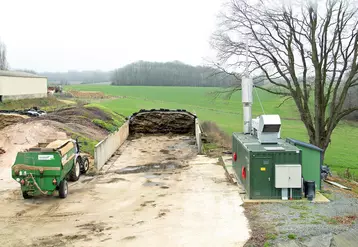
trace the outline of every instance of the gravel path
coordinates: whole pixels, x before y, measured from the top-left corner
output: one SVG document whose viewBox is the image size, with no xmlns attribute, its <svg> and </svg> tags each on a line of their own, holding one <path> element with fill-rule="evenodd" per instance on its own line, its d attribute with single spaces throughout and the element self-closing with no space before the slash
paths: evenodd
<svg viewBox="0 0 358 247">
<path fill-rule="evenodd" d="M 324 184 L 323 193 L 332 201 L 328 203 L 292 202 L 279 203 L 251 204 L 245 206 L 247 215 L 254 222 L 253 229 L 257 228 L 262 236 L 261 241 L 264 240 L 273 245 L 282 242 L 286 242 L 291 239 L 296 239 L 299 241 L 307 241 L 312 237 L 330 233 L 337 234 L 350 229 L 358 229 L 357 219 L 358 213 L 358 199 L 348 192 L 345 192 L 327 184 Z"/>
</svg>

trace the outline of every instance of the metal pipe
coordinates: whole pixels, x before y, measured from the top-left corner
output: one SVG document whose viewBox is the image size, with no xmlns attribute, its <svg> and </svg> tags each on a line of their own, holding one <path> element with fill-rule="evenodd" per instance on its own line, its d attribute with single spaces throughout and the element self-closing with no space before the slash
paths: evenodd
<svg viewBox="0 0 358 247">
<path fill-rule="evenodd" d="M 246 35 L 246 57 L 245 72 L 245 77 L 247 77 L 248 79 L 249 75 L 249 67 L 248 69 L 249 65 L 248 63 L 249 47 L 249 42 L 248 35 Z"/>
<path fill-rule="evenodd" d="M 249 78 L 249 63 L 248 59 L 249 53 L 249 38 L 247 34 L 246 37 L 246 61 L 244 77 L 242 79 L 242 93 L 243 113 L 243 117 L 244 123 L 243 130 L 244 134 L 251 134 L 252 124 L 252 110 L 251 108 L 253 100 L 252 89 L 253 91 L 253 83 L 251 78 Z"/>
<path fill-rule="evenodd" d="M 249 103 L 244 103 L 243 109 L 244 113 L 243 115 L 244 121 L 244 134 L 250 134 L 251 132 L 252 127 L 251 118 L 252 120 L 251 104 Z"/>
<path fill-rule="evenodd" d="M 243 113 L 243 117 L 244 125 L 243 130 L 244 134 L 249 134 L 251 133 L 252 125 L 252 110 L 251 108 L 253 100 L 252 93 L 252 79 L 250 78 L 246 78 L 246 77 L 242 79 L 242 93 Z"/>
</svg>

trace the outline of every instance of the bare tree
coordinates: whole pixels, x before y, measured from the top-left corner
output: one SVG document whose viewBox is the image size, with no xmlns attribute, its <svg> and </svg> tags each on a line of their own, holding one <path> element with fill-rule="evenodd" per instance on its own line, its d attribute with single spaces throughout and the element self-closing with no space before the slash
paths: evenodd
<svg viewBox="0 0 358 247">
<path fill-rule="evenodd" d="M 343 106 L 349 89 L 358 86 L 358 60 L 358 21 L 357 0 L 351 1 L 337 0 L 317 1 L 303 1 L 288 5 L 281 1 L 257 0 L 255 4 L 250 4 L 248 0 L 230 0 L 221 15 L 221 21 L 218 31 L 213 35 L 212 44 L 217 51 L 217 66 L 232 71 L 234 67 L 244 68 L 245 58 L 245 37 L 248 37 L 250 46 L 249 52 L 248 71 L 252 75 L 258 75 L 262 73 L 273 87 L 263 87 L 264 90 L 290 97 L 294 100 L 309 136 L 310 142 L 326 150 L 330 142 L 331 134 L 341 119 L 358 109 L 357 107 L 344 108 Z"/>
<path fill-rule="evenodd" d="M 347 109 L 355 107 L 358 107 L 358 87 L 353 87 L 349 89 L 344 105 L 344 108 Z M 358 111 L 355 111 L 345 117 L 345 119 L 350 120 L 358 120 Z"/>
<path fill-rule="evenodd" d="M 1 42 L 1 39 L 0 41 L 0 70 L 8 70 L 7 53 L 6 47 L 4 43 Z"/>
</svg>

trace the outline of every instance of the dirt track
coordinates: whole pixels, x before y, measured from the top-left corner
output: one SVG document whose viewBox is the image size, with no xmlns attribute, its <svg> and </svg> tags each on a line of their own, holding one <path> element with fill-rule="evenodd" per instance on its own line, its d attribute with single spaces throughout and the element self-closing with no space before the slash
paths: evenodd
<svg viewBox="0 0 358 247">
<path fill-rule="evenodd" d="M 93 177 L 82 177 L 78 182 L 70 184 L 69 196 L 63 200 L 53 197 L 45 197 L 23 201 L 19 190 L 0 191 L 0 246 L 169 246 L 242 246 L 250 236 L 237 187 L 227 184 L 222 167 L 218 166 L 215 159 L 195 155 L 195 147 L 190 137 L 161 137 L 147 136 L 127 142 L 120 150 L 118 158 L 104 167 L 103 174 Z"/>
</svg>

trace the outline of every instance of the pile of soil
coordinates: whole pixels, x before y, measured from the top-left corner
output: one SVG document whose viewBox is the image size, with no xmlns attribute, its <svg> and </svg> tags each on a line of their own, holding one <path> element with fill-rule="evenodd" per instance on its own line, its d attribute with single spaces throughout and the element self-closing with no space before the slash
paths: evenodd
<svg viewBox="0 0 358 247">
<path fill-rule="evenodd" d="M 32 118 L 28 120 L 28 122 L 39 121 L 45 122 L 46 121 L 53 126 L 63 130 L 69 134 L 71 133 L 78 133 L 82 135 L 98 141 L 102 140 L 108 133 L 108 131 L 101 128 L 92 122 L 93 119 L 99 119 L 105 121 L 111 120 L 111 117 L 106 114 L 106 113 L 95 108 L 72 107 L 52 112 L 40 118 Z"/>
<path fill-rule="evenodd" d="M 105 138 L 109 132 L 93 123 L 92 119 L 99 119 L 105 121 L 113 120 L 110 115 L 96 108 L 73 107 L 52 112 L 40 117 L 29 118 L 25 119 L 19 116 L 5 115 L 1 116 L 0 121 L 4 127 L 0 128 L 0 168 L 9 168 L 14 163 L 17 152 L 25 150 L 36 145 L 40 142 L 45 142 L 57 139 L 62 140 L 70 138 L 79 137 L 85 139 L 89 145 L 84 144 L 83 150 L 85 153 L 85 146 L 88 153 L 92 151 L 92 146 L 97 142 Z M 8 181 L 12 179 L 6 174 L 6 177 L 0 177 L 1 181 Z M 6 173 L 1 173 L 1 176 Z"/>
<path fill-rule="evenodd" d="M 50 113 L 43 117 L 43 119 L 45 119 L 57 121 L 63 123 L 78 123 L 84 125 L 88 125 L 88 122 L 90 122 L 94 119 L 100 119 L 106 121 L 111 120 L 111 117 L 109 116 L 104 112 L 97 109 L 78 107 L 70 107 L 72 108 L 68 108 L 60 110 Z"/>
<path fill-rule="evenodd" d="M 141 112 L 131 117 L 129 125 L 130 134 L 142 133 L 153 134 L 166 134 L 170 133 L 177 134 L 195 134 L 195 117 L 191 114 L 186 112 L 166 111 L 149 111 L 147 112 Z"/>
<path fill-rule="evenodd" d="M 12 125 L 23 120 L 24 118 L 25 117 L 14 115 L 9 115 L 11 114 L 4 115 L 0 114 L 0 130 L 10 125 Z"/>
<path fill-rule="evenodd" d="M 67 92 L 73 96 L 73 97 L 77 98 L 94 99 L 103 99 L 108 98 L 103 92 L 95 91 L 69 91 Z"/>
<path fill-rule="evenodd" d="M 16 156 L 17 152 L 25 150 L 36 145 L 40 142 L 45 142 L 50 139 L 66 139 L 68 138 L 66 134 L 50 124 L 39 122 L 35 122 L 30 124 L 22 122 L 6 127 L 0 131 L 0 145 L 1 149 L 4 153 L 0 156 L 0 167 L 10 167 L 14 163 Z"/>
</svg>

